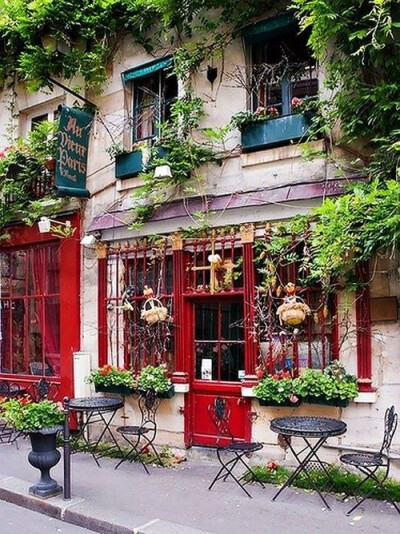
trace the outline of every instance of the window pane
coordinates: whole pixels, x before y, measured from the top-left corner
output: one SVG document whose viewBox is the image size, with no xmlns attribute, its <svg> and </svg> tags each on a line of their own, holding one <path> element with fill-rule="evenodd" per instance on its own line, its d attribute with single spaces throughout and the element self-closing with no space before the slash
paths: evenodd
<svg viewBox="0 0 400 534">
<path fill-rule="evenodd" d="M 25 248 L 2 254 L 2 264 L 1 268 L 2 280 L 1 288 L 0 351 L 0 362 L 1 372 L 7 373 L 32 374 L 31 364 L 37 364 L 35 370 L 39 369 L 41 375 L 46 364 L 53 369 L 52 374 L 59 374 L 60 366 L 60 307 L 59 246 L 55 244 Z"/>
</svg>

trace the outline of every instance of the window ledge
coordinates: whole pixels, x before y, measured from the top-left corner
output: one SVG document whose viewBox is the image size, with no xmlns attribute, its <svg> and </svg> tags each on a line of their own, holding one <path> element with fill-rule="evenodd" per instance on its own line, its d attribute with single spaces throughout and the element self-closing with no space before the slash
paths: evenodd
<svg viewBox="0 0 400 534">
<path fill-rule="evenodd" d="M 271 162 L 297 158 L 302 156 L 302 151 L 305 144 L 298 144 L 294 145 L 290 145 L 276 148 L 272 148 L 256 151 L 258 152 L 244 153 L 241 156 L 241 167 L 248 167 L 263 164 Z M 316 151 L 324 151 L 324 143 L 322 140 L 318 140 L 307 143 L 307 148 Z"/>
<path fill-rule="evenodd" d="M 373 391 L 369 392 L 359 392 L 358 396 L 352 401 L 355 403 L 361 403 L 359 404 L 366 403 L 375 403 L 377 400 L 377 395 L 376 391 Z"/>
</svg>

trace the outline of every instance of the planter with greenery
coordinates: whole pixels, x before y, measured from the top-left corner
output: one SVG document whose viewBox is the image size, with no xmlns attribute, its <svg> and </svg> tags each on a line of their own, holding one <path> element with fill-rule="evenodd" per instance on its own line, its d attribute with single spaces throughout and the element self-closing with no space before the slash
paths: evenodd
<svg viewBox="0 0 400 534">
<path fill-rule="evenodd" d="M 163 363 L 158 366 L 149 365 L 143 368 L 137 377 L 137 387 L 139 391 L 146 391 L 151 389 L 155 391 L 157 395 L 162 398 L 172 398 L 174 395 L 174 388 L 167 372 L 167 366 Z"/>
<path fill-rule="evenodd" d="M 290 406 L 294 407 L 300 405 L 301 401 L 298 395 L 296 395 L 294 388 L 294 381 L 289 372 L 282 372 L 272 375 L 268 375 L 261 380 L 258 385 L 253 388 L 254 393 L 259 400 L 260 405 L 265 406 Z"/>
<path fill-rule="evenodd" d="M 62 492 L 62 488 L 55 480 L 50 477 L 50 469 L 58 463 L 62 455 L 57 449 L 56 444 L 57 433 L 62 430 L 65 416 L 62 408 L 59 404 L 47 399 L 34 403 L 27 395 L 21 398 L 4 400 L 0 404 L 0 418 L 4 419 L 8 425 L 13 427 L 18 431 L 29 434 L 32 450 L 28 456 L 29 463 L 41 471 L 40 480 L 28 489 L 30 493 L 39 497 L 46 498 L 52 497 Z"/>
<path fill-rule="evenodd" d="M 85 378 L 86 382 L 94 384 L 96 392 L 103 392 L 125 394 L 131 394 L 135 391 L 136 383 L 131 370 L 118 367 L 107 364 L 94 370 Z"/>
<path fill-rule="evenodd" d="M 322 371 L 311 369 L 306 370 L 301 376 L 295 379 L 294 384 L 295 392 L 302 398 L 303 402 L 318 404 L 323 404 L 346 407 L 358 394 L 356 376 L 347 374 L 341 363 L 335 360 Z"/>
</svg>

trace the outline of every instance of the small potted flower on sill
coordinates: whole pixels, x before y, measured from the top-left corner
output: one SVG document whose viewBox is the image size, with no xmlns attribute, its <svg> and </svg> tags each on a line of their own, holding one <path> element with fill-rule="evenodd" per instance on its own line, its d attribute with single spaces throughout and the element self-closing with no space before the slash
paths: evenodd
<svg viewBox="0 0 400 534">
<path fill-rule="evenodd" d="M 289 406 L 294 407 L 299 405 L 301 401 L 298 395 L 296 395 L 294 388 L 294 381 L 289 371 L 281 371 L 272 375 L 268 375 L 261 379 L 258 385 L 253 388 L 254 393 L 259 400 L 260 406 Z"/>
<path fill-rule="evenodd" d="M 160 398 L 171 398 L 175 395 L 174 387 L 167 373 L 167 368 L 166 364 L 161 364 L 157 366 L 149 365 L 143 368 L 137 377 L 137 387 L 139 391 L 144 391 L 153 390 Z"/>
<path fill-rule="evenodd" d="M 124 395 L 128 395 L 133 393 L 136 387 L 136 383 L 131 370 L 107 364 L 92 371 L 86 378 L 86 382 L 94 384 L 96 392 L 116 393 Z"/>
<path fill-rule="evenodd" d="M 56 434 L 62 430 L 65 417 L 62 405 L 47 399 L 34 403 L 28 395 L 20 398 L 6 399 L 0 402 L 0 418 L 19 432 L 28 434 L 31 441 L 32 450 L 28 456 L 29 463 L 40 470 L 41 476 L 39 482 L 28 489 L 30 493 L 42 498 L 52 497 L 62 492 L 62 487 L 50 477 L 50 469 L 58 463 L 61 457 L 61 452 L 57 449 Z"/>
</svg>

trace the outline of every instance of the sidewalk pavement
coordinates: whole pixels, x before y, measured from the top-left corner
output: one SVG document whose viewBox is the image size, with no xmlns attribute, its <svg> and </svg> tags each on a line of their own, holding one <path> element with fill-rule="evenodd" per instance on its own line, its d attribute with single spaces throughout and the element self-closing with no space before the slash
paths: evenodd
<svg viewBox="0 0 400 534">
<path fill-rule="evenodd" d="M 381 534 L 392 534 L 400 529 L 400 516 L 392 506 L 385 502 L 369 500 L 350 517 L 345 515 L 352 503 L 343 503 L 333 495 L 326 497 L 332 509 L 327 511 L 318 495 L 313 492 L 286 488 L 274 503 L 270 500 L 278 489 L 272 485 L 266 485 L 265 489 L 255 483 L 247 486 L 253 498 L 249 499 L 233 481 L 218 481 L 210 492 L 207 488 L 219 468 L 213 454 L 201 458 L 192 451 L 187 451 L 187 460 L 173 468 L 149 467 L 149 476 L 139 463 L 124 463 L 115 471 L 116 459 L 102 458 L 100 469 L 89 454 L 72 454 L 72 499 L 67 501 L 60 496 L 44 500 L 29 495 L 29 486 L 38 481 L 39 471 L 28 464 L 27 455 L 30 449 L 29 441 L 20 438 L 18 451 L 15 444 L 0 444 L 0 498 L 7 501 L 103 534 L 263 534 L 277 532 L 288 534 L 306 533 L 343 534 L 356 532 L 366 534 L 377 531 Z M 53 477 L 63 486 L 63 460 L 50 472 Z"/>
</svg>

